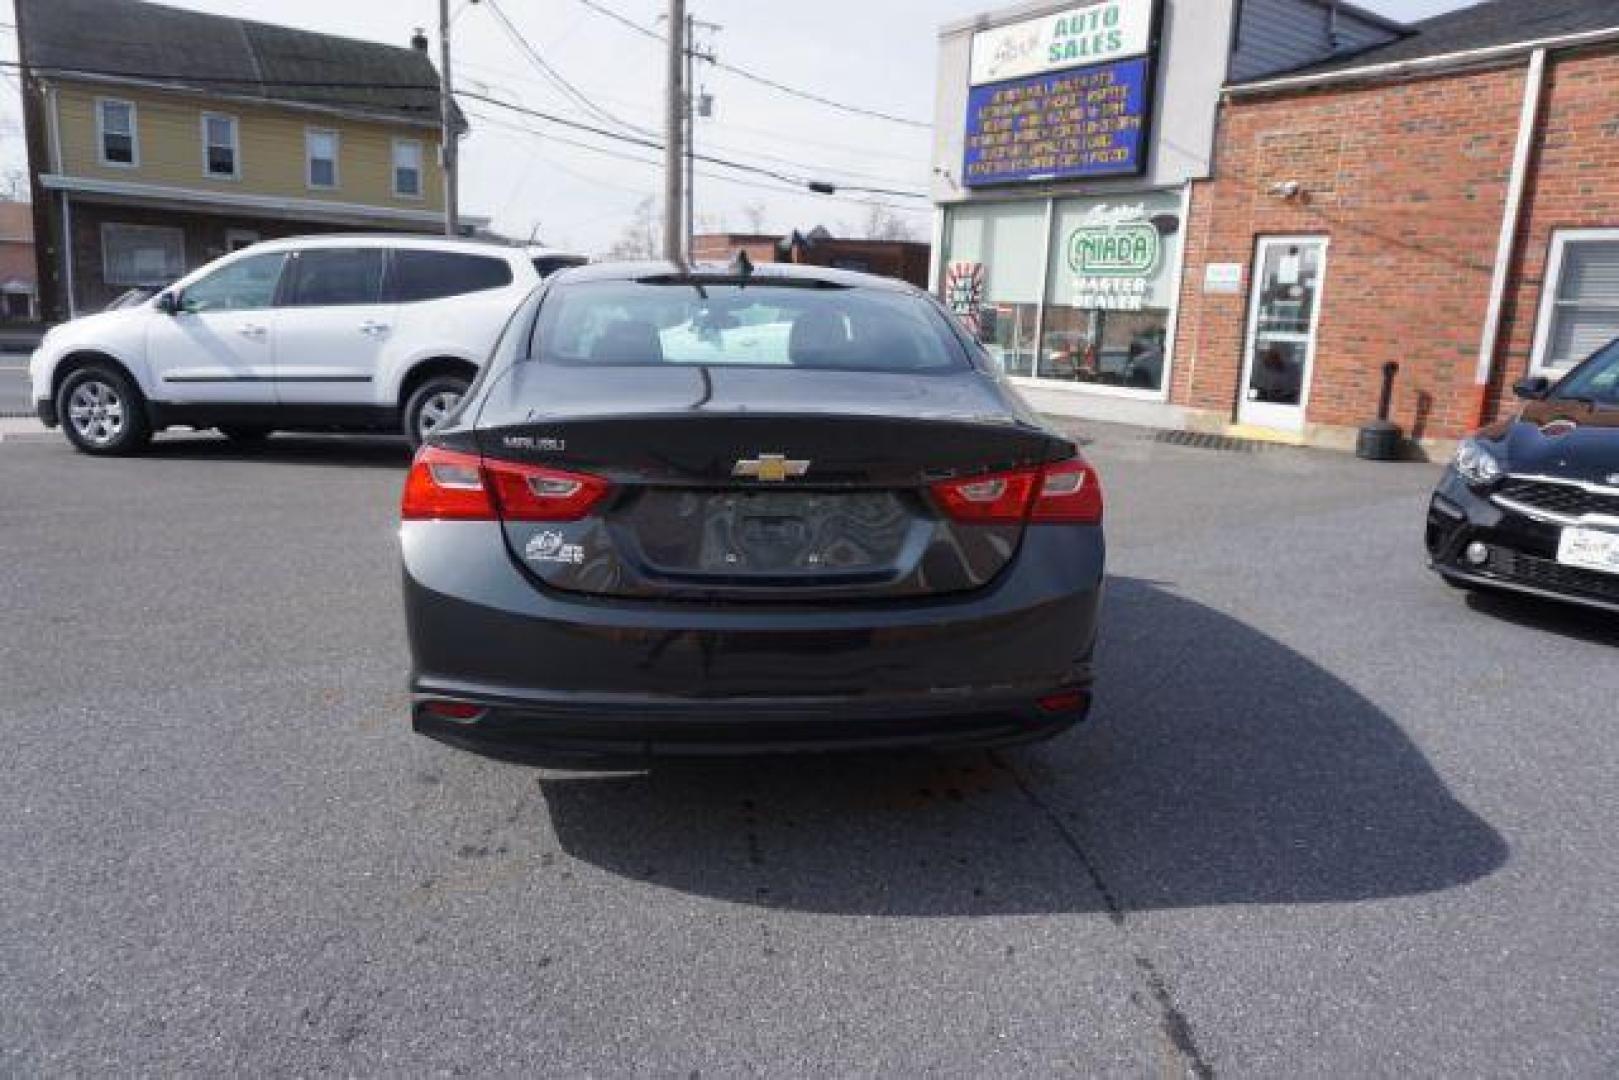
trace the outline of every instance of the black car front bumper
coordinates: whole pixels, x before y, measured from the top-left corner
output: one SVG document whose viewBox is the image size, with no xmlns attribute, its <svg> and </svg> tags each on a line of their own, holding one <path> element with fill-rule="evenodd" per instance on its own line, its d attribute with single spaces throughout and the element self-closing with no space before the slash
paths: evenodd
<svg viewBox="0 0 1619 1080">
<path fill-rule="evenodd" d="M 405 607 L 413 660 L 413 726 L 421 734 L 498 757 L 583 759 L 1001 745 L 1051 736 L 1084 719 L 1091 705 L 1092 665 L 1105 555 L 1099 527 L 1043 526 L 1028 532 L 1015 561 L 993 585 L 961 597 L 799 606 L 646 602 L 592 598 L 539 586 L 515 566 L 496 523 L 411 521 L 404 526 Z"/>
<path fill-rule="evenodd" d="M 1427 516 L 1426 543 L 1432 569 L 1457 585 L 1491 588 L 1577 604 L 1619 614 L 1619 576 L 1567 566 L 1556 561 L 1562 525 L 1503 508 L 1484 494 L 1470 487 L 1451 468 L 1433 494 Z M 1469 546 L 1476 542 L 1488 549 L 1486 559 L 1478 564 L 1466 557 Z"/>
</svg>

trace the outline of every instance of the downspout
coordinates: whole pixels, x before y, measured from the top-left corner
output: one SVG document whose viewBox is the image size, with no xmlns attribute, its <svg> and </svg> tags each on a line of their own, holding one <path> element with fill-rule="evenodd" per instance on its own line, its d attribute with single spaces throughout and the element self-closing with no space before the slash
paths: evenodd
<svg viewBox="0 0 1619 1080">
<path fill-rule="evenodd" d="M 1512 261 L 1522 220 L 1524 196 L 1532 157 L 1538 140 L 1540 107 L 1545 85 L 1547 51 L 1541 47 L 1531 54 L 1527 71 L 1524 97 L 1510 180 L 1496 254 L 1487 310 L 1475 375 L 1474 427 L 1483 426 L 1487 419 L 1489 390 L 1495 371 L 1501 335 L 1504 303 L 1512 272 Z"/>
</svg>

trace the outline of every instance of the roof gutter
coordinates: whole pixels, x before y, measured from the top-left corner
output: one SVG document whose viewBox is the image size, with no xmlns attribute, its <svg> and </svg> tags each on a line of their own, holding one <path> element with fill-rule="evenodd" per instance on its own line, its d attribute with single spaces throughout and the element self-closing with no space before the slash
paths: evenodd
<svg viewBox="0 0 1619 1080">
<path fill-rule="evenodd" d="M 1508 61 L 1540 51 L 1556 50 L 1619 41 L 1619 25 L 1602 29 L 1401 61 L 1268 79 L 1224 87 L 1224 92 L 1233 97 L 1318 87 L 1350 82 L 1373 81 Z"/>
</svg>

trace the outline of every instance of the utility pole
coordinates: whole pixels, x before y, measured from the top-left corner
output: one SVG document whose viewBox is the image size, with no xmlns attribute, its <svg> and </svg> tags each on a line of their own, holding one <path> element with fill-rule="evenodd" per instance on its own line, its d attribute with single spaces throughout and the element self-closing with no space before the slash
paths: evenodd
<svg viewBox="0 0 1619 1080">
<path fill-rule="evenodd" d="M 668 21 L 668 47 L 666 81 L 664 231 L 663 244 L 664 256 L 669 262 L 683 263 L 685 253 L 683 239 L 683 152 L 685 84 L 684 75 L 687 21 L 685 0 L 669 0 Z"/>
<path fill-rule="evenodd" d="M 685 61 L 685 105 L 684 112 L 686 123 L 684 152 L 685 158 L 685 175 L 684 248 L 686 260 L 691 262 L 695 227 L 694 174 L 696 118 L 710 116 L 709 100 L 706 94 L 698 95 L 695 78 L 695 64 L 698 59 L 712 64 L 716 60 L 712 48 L 705 52 L 697 47 L 696 31 L 700 29 L 712 33 L 723 29 L 718 24 L 698 20 L 688 11 L 686 24 Z"/>
<path fill-rule="evenodd" d="M 444 231 L 446 236 L 455 237 L 459 234 L 458 211 L 458 134 L 456 128 L 451 66 L 451 41 L 449 0 L 439 0 L 439 26 L 441 50 L 440 90 L 441 132 L 441 160 L 444 176 Z"/>
<path fill-rule="evenodd" d="M 684 206 L 682 240 L 683 255 L 688 265 L 692 259 L 692 238 L 694 234 L 694 186 L 695 136 L 697 105 L 695 95 L 695 16 L 688 10 L 685 23 L 684 72 L 684 116 L 686 125 L 684 143 Z"/>
</svg>

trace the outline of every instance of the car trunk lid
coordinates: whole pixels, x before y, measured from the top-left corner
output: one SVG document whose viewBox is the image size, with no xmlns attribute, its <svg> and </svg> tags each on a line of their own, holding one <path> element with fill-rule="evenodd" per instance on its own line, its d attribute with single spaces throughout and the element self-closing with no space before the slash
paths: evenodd
<svg viewBox="0 0 1619 1080">
<path fill-rule="evenodd" d="M 613 490 L 588 516 L 573 522 L 506 521 L 505 531 L 515 559 L 544 586 L 602 596 L 783 601 L 811 597 L 869 598 L 950 593 L 980 587 L 992 580 L 1015 554 L 1022 522 L 961 523 L 941 512 L 929 493 L 930 485 L 949 478 L 1027 467 L 1072 453 L 1072 447 L 1008 406 L 996 384 L 976 372 L 930 375 L 668 365 L 590 369 L 523 362 L 491 389 L 478 420 L 480 449 L 486 456 L 606 479 Z"/>
</svg>

